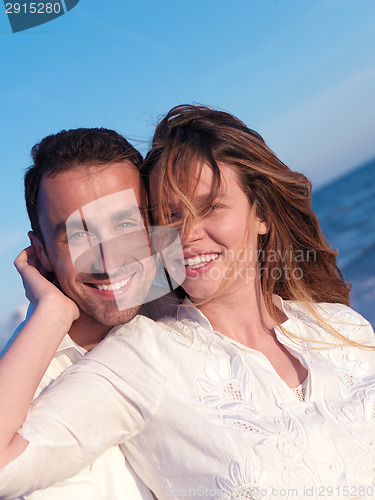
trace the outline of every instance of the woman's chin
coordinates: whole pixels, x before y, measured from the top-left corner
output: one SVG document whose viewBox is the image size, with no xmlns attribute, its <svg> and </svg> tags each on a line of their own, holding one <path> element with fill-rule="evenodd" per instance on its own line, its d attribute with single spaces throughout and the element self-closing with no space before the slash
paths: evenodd
<svg viewBox="0 0 375 500">
<path fill-rule="evenodd" d="M 209 300 L 217 296 L 219 289 L 219 284 L 211 283 L 192 283 L 191 280 L 185 280 L 181 285 L 189 297 L 192 302 L 204 301 Z"/>
</svg>

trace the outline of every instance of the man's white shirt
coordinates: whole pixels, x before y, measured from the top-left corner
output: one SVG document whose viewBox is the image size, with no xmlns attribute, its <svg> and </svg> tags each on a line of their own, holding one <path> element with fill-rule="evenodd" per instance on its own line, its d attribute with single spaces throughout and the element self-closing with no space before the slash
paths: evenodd
<svg viewBox="0 0 375 500">
<path fill-rule="evenodd" d="M 136 475 L 118 446 L 112 446 L 89 466 L 71 478 L 42 490 L 38 490 L 31 494 L 24 497 L 20 497 L 16 500 L 146 500 L 150 500 L 154 498 L 149 490 Z M 34 400 L 49 383 L 55 379 L 67 368 L 71 366 L 85 355 L 86 351 L 72 340 L 69 335 L 65 335 L 34 396 Z M 69 454 L 65 459 L 69 462 Z"/>
</svg>

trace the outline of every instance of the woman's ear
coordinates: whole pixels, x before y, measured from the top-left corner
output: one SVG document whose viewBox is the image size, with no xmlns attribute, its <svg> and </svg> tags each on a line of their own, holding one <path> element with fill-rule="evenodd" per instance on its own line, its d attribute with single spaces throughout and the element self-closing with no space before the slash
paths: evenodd
<svg viewBox="0 0 375 500">
<path fill-rule="evenodd" d="M 43 244 L 35 234 L 33 231 L 28 231 L 28 235 L 30 242 L 33 247 L 40 265 L 42 269 L 37 269 L 41 272 L 49 273 L 53 272 L 50 262 L 48 258 Z"/>
<path fill-rule="evenodd" d="M 256 218 L 258 225 L 257 231 L 259 235 L 267 234 L 269 231 L 269 224 L 265 221 L 258 218 Z"/>
</svg>

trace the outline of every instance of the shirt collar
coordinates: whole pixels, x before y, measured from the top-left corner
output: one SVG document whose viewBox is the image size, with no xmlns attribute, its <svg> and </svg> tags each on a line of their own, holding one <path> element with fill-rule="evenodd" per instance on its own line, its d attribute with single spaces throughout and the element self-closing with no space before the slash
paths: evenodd
<svg viewBox="0 0 375 500">
<path fill-rule="evenodd" d="M 69 335 L 70 334 L 66 334 L 62 340 L 56 352 L 61 352 L 69 350 L 73 350 L 78 351 L 81 355 L 85 355 L 87 351 L 76 343 Z"/>
<path fill-rule="evenodd" d="M 181 304 L 178 308 L 177 313 L 177 320 L 183 320 L 185 319 L 197 322 L 201 326 L 214 332 L 214 330 L 210 322 L 206 316 L 192 303 L 188 297 L 185 297 Z M 284 327 L 288 323 L 291 318 L 290 315 L 290 311 L 285 301 L 278 295 L 273 295 L 273 301 L 276 307 L 277 307 L 283 311 L 287 318 L 287 319 L 283 324 Z"/>
<path fill-rule="evenodd" d="M 86 355 L 87 351 L 76 343 L 69 335 L 70 334 L 66 334 L 62 340 L 59 346 L 56 351 L 57 353 L 69 350 L 70 349 L 77 351 L 82 355 Z M 26 316 L 26 320 L 29 320 L 35 308 L 30 302 L 29 304 Z"/>
</svg>

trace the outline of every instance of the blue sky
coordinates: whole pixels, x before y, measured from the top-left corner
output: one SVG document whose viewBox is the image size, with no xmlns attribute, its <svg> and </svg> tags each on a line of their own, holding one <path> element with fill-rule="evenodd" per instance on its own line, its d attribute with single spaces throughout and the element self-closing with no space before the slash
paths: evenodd
<svg viewBox="0 0 375 500">
<path fill-rule="evenodd" d="M 24 299 L 21 283 L 12 265 L 13 258 L 27 243 L 28 223 L 24 206 L 22 184 L 23 171 L 30 163 L 29 149 L 45 135 L 66 128 L 101 126 L 112 128 L 123 134 L 145 153 L 157 118 L 175 105 L 183 103 L 201 103 L 223 108 L 236 115 L 263 135 L 269 145 L 288 165 L 309 175 L 317 187 L 375 156 L 375 2 L 371 0 L 237 0 L 230 6 L 228 2 L 208 0 L 170 1 L 80 0 L 79 4 L 64 16 L 39 27 L 12 34 L 3 4 L 0 5 L 1 171 L 1 221 L 0 250 L 2 279 L 0 323 Z"/>
</svg>

